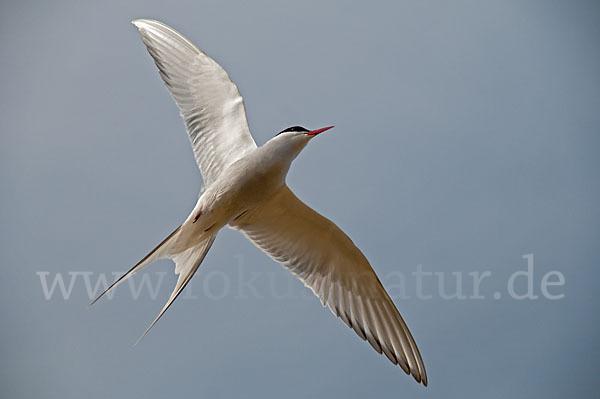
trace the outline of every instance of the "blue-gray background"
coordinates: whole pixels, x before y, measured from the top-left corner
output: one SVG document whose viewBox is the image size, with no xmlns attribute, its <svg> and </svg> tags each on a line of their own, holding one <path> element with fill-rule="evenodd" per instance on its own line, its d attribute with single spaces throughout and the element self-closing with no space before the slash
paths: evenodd
<svg viewBox="0 0 600 399">
<path fill-rule="evenodd" d="M 1 260 L 0 395 L 4 398 L 211 397 L 473 397 L 590 397 L 597 390 L 600 323 L 596 294 L 599 277 L 599 146 L 600 106 L 599 8 L 596 2 L 519 1 L 499 2 L 227 2 L 194 0 L 178 2 L 3 1 L 0 7 Z M 63 273 L 78 271 L 104 273 L 126 270 L 183 220 L 195 202 L 201 182 L 180 118 L 130 20 L 141 17 L 158 18 L 178 29 L 225 67 L 245 98 L 250 127 L 259 145 L 287 126 L 299 124 L 314 128 L 335 123 L 336 128 L 314 140 L 293 165 L 288 184 L 309 204 L 338 223 L 364 251 L 381 277 L 402 270 L 410 299 L 395 299 L 419 343 L 431 379 L 428 389 L 415 384 L 304 293 L 305 289 L 236 232 L 222 232 L 191 287 L 198 300 L 179 300 L 139 346 L 131 345 L 163 305 L 176 278 L 168 261 L 152 266 L 148 272 L 169 271 L 155 301 L 145 292 L 135 302 L 124 285 L 113 298 L 88 310 L 89 297 L 80 279 L 68 300 L 56 294 L 46 301 L 38 272 Z M 411 274 L 420 263 L 425 271 L 445 272 L 450 285 L 451 271 L 463 272 L 465 289 L 469 295 L 469 271 L 493 272 L 482 285 L 483 300 L 417 299 Z M 261 272 L 300 294 L 279 299 L 270 295 L 265 281 L 255 284 L 265 297 L 236 298 L 235 288 L 218 300 L 202 296 L 202 277 L 221 270 L 236 287 L 240 270 Z M 505 288 L 509 275 L 526 267 L 523 254 L 534 253 L 534 300 L 510 299 Z M 565 285 L 551 290 L 566 297 L 553 301 L 540 296 L 540 280 L 552 269 L 565 275 Z M 435 294 L 438 281 L 432 278 L 424 288 Z M 504 295 L 497 301 L 490 295 L 496 290 Z M 222 281 L 214 278 L 216 294 Z"/>
</svg>

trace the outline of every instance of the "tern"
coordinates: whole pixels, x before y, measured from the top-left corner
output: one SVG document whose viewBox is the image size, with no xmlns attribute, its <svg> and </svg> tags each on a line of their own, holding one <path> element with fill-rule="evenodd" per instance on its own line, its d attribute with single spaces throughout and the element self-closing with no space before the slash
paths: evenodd
<svg viewBox="0 0 600 399">
<path fill-rule="evenodd" d="M 238 89 L 221 66 L 172 28 L 156 20 L 138 19 L 131 22 L 138 28 L 143 42 L 159 70 L 160 75 L 181 113 L 203 180 L 203 187 L 196 205 L 186 220 L 155 248 L 93 301 L 92 306 L 108 292 L 154 261 L 165 258 L 173 259 L 178 280 L 169 300 L 139 340 L 153 327 L 189 282 L 207 254 L 219 231 L 226 226 L 240 231 L 256 246 L 300 279 L 326 306 L 361 338 L 416 380 L 426 386 L 428 381 L 423 361 L 411 332 L 364 255 L 341 229 L 298 199 L 286 184 L 286 176 L 292 162 L 310 141 L 333 126 L 312 130 L 299 126 L 288 127 L 258 148 L 249 131 L 243 100 Z"/>
</svg>

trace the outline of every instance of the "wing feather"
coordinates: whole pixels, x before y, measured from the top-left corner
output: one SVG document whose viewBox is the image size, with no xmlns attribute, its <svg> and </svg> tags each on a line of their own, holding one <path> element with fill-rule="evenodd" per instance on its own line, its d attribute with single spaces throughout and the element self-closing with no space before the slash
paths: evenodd
<svg viewBox="0 0 600 399">
<path fill-rule="evenodd" d="M 139 19 L 132 22 L 140 32 L 142 39 L 159 70 L 159 74 L 176 103 L 184 120 L 196 161 L 201 171 L 205 185 L 211 185 L 224 168 L 238 159 L 247 151 L 257 147 L 248 128 L 244 103 L 237 87 L 221 67 L 183 36 L 168 26 L 160 22 L 146 19 Z"/>
<path fill-rule="evenodd" d="M 292 193 L 286 185 L 265 203 L 241 217 L 230 227 L 240 230 L 257 246 L 295 275 L 319 297 L 323 305 L 327 307 L 362 339 L 367 341 L 378 353 L 383 354 L 393 363 L 399 365 L 407 374 L 411 374 L 417 381 L 427 385 L 427 377 L 423 361 L 410 331 L 364 255 L 336 225 L 307 206 Z"/>
</svg>

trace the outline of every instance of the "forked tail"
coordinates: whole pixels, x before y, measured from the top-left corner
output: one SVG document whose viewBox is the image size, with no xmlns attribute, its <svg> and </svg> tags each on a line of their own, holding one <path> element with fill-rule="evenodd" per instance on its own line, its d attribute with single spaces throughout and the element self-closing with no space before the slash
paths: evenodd
<svg viewBox="0 0 600 399">
<path fill-rule="evenodd" d="M 181 230 L 181 225 L 151 251 L 139 262 L 110 286 L 89 305 L 93 306 L 96 302 L 117 286 L 132 276 L 137 272 L 158 259 L 169 258 L 173 260 L 176 264 L 175 273 L 179 275 L 175 288 L 166 304 L 158 315 L 138 340 L 136 344 L 143 338 L 162 316 L 182 291 L 189 282 L 198 269 L 216 238 L 216 234 L 208 237 L 206 239 L 182 252 L 173 255 L 172 251 L 177 237 Z"/>
</svg>

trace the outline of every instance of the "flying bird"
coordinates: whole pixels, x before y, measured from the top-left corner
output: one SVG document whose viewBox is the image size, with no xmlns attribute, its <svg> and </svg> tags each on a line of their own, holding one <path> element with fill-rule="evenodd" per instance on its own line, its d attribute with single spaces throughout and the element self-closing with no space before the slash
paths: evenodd
<svg viewBox="0 0 600 399">
<path fill-rule="evenodd" d="M 142 336 L 152 328 L 190 281 L 210 249 L 220 229 L 226 226 L 240 231 L 256 246 L 300 279 L 326 306 L 361 338 L 416 380 L 426 386 L 428 381 L 423 361 L 411 332 L 364 255 L 340 228 L 298 199 L 286 184 L 286 176 L 292 162 L 310 141 L 333 126 L 312 130 L 299 126 L 294 126 L 281 131 L 261 147 L 257 146 L 249 131 L 243 99 L 224 69 L 183 36 L 167 25 L 154 20 L 140 19 L 133 21 L 167 88 L 180 110 L 203 180 L 203 187 L 196 205 L 184 222 L 139 262 L 93 301 L 92 305 L 107 293 L 146 266 L 159 259 L 168 258 L 173 259 L 178 279 L 175 288 L 164 307 Z"/>
</svg>

